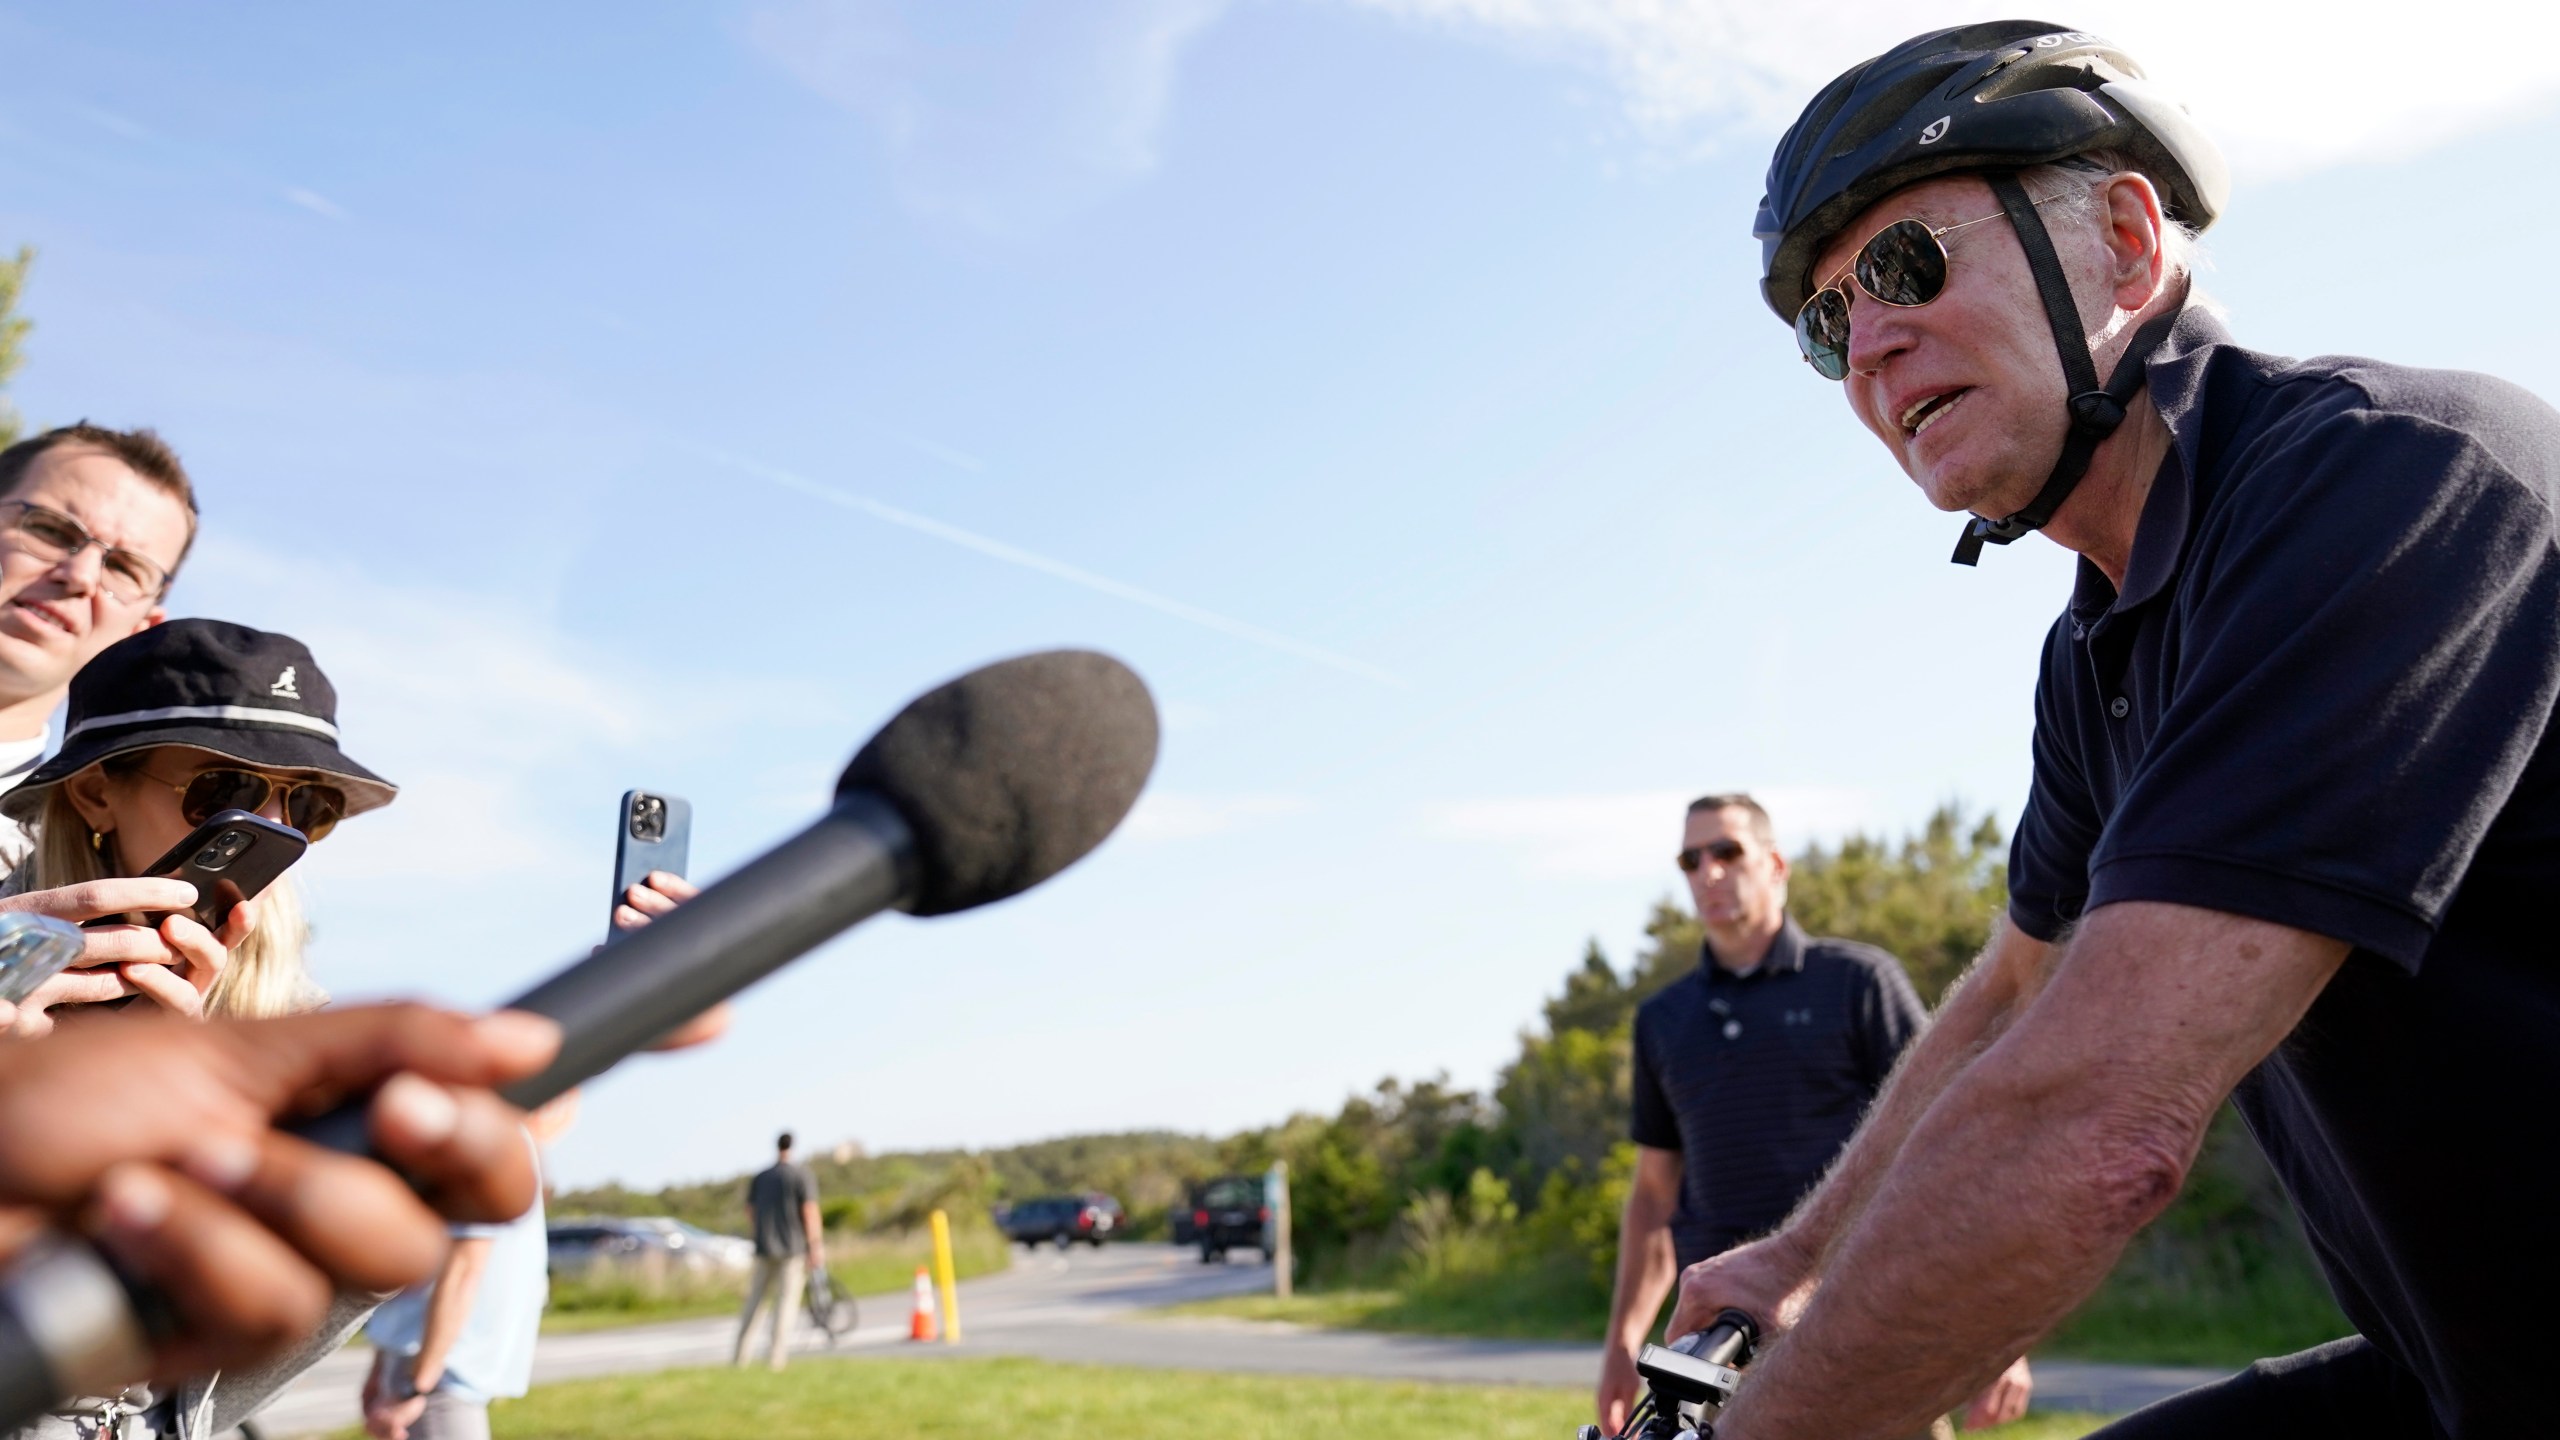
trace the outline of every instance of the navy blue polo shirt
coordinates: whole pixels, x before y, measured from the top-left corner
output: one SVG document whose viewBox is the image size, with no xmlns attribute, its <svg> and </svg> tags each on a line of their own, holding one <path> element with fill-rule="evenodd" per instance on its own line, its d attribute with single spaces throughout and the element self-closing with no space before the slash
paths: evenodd
<svg viewBox="0 0 2560 1440">
<path fill-rule="evenodd" d="M 2235 1100 L 2290 1192 L 2342 1307 L 2374 1345 L 2418 1377 L 2450 1436 L 2549 1433 L 2550 1300 L 2560 1291 L 2559 1201 L 2540 1168 L 2560 1146 L 2560 960 L 2551 904 L 2560 897 L 2560 748 L 2550 723 L 2560 688 L 2560 415 L 2524 391 L 2481 375 L 2408 369 L 2345 356 L 2298 361 L 2239 349 L 2211 317 L 2191 311 L 2147 368 L 2150 391 L 2175 439 L 2139 522 L 2122 594 L 2084 560 L 2070 605 L 2049 634 L 2038 688 L 2033 788 L 2011 855 L 2012 917 L 2026 933 L 2051 941 L 2087 909 L 2118 901 L 2167 901 L 2259 918 L 2349 942 L 2353 953 L 2293 1033 L 2237 1090 Z"/>
<path fill-rule="evenodd" d="M 1758 966 L 1738 976 L 1703 955 L 1700 968 L 1642 1003 L 1633 1024 L 1633 1138 L 1639 1145 L 1679 1152 L 1683 1158 L 1681 1201 L 1670 1226 L 1682 1268 L 1775 1227 L 1821 1176 L 1861 1121 L 1900 1053 L 1927 1023 L 1926 1012 L 1899 961 L 1883 950 L 1849 941 L 1810 938 L 1789 918 Z"/>
</svg>

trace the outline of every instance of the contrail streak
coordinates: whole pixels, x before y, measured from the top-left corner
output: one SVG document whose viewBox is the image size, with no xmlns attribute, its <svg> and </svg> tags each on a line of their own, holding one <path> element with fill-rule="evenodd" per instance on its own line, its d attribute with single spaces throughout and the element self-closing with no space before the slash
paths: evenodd
<svg viewBox="0 0 2560 1440">
<path fill-rule="evenodd" d="M 709 458 L 824 502 L 1101 593 L 1267 648 L 1398 689 L 1410 688 L 1400 678 L 1380 668 L 1324 648 L 1068 564 L 965 529 L 816 482 L 798 474 L 717 451 L 705 451 Z"/>
</svg>

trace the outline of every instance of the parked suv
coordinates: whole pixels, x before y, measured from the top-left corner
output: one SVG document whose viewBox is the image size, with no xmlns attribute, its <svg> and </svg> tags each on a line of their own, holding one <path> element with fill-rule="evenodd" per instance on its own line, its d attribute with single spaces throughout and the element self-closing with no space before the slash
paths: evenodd
<svg viewBox="0 0 2560 1440">
<path fill-rule="evenodd" d="M 1018 1202 L 1004 1211 L 998 1222 L 1008 1238 L 1030 1247 L 1052 1241 L 1062 1250 L 1080 1241 L 1099 1248 L 1113 1233 L 1125 1226 L 1125 1216 L 1117 1200 L 1106 1194 L 1090 1193 L 1079 1195 L 1040 1197 Z"/>
<path fill-rule="evenodd" d="M 1227 1176 L 1210 1180 L 1195 1191 L 1192 1215 L 1193 1229 L 1203 1264 L 1223 1260 L 1229 1248 L 1257 1248 L 1267 1264 L 1272 1258 L 1272 1240 L 1269 1230 L 1270 1213 L 1266 1204 L 1262 1176 Z"/>
</svg>

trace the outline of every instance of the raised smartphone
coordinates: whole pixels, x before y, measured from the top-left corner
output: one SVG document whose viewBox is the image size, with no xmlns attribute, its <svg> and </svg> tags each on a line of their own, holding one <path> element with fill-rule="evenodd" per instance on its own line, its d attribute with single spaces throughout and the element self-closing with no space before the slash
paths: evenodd
<svg viewBox="0 0 2560 1440">
<path fill-rule="evenodd" d="M 681 797 L 634 789 L 623 794 L 618 816 L 614 882 L 608 913 L 608 939 L 618 933 L 611 925 L 612 908 L 622 904 L 628 889 L 654 871 L 665 871 L 680 877 L 686 874 L 689 848 L 690 804 Z"/>
<path fill-rule="evenodd" d="M 199 897 L 189 913 L 208 929 L 217 933 L 237 904 L 258 894 L 302 857 L 309 843 L 301 832 L 246 811 L 234 809 L 217 812 L 142 872 L 145 876 L 181 879 L 195 885 Z M 154 926 L 170 911 L 148 914 L 143 922 Z"/>
<path fill-rule="evenodd" d="M 0 999 L 16 1004 L 81 956 L 86 942 L 79 927 L 55 918 L 21 913 L 0 914 Z"/>
</svg>

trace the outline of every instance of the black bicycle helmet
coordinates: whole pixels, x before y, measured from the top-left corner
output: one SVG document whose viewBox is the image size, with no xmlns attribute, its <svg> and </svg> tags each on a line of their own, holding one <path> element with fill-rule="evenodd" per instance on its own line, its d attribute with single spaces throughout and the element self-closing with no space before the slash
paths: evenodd
<svg viewBox="0 0 2560 1440">
<path fill-rule="evenodd" d="M 2027 508 L 2001 520 L 1971 520 L 1954 558 L 1972 565 L 1983 543 L 2005 544 L 2046 523 L 2078 481 L 2098 443 L 2114 430 L 2141 381 L 2141 360 L 2169 328 L 2159 321 L 2143 328 L 2105 386 L 2099 385 L 2059 259 L 2015 172 L 2097 150 L 2122 152 L 2161 187 L 2167 216 L 2199 230 L 2209 227 L 2228 199 L 2228 172 L 2219 150 L 2178 104 L 2150 85 L 2133 58 L 2095 35 L 2035 21 L 1995 21 L 1943 29 L 1913 39 L 1839 76 L 1817 96 L 1778 143 L 1754 228 L 1764 250 L 1763 298 L 1790 324 L 1812 292 L 1812 260 L 1841 228 L 1887 194 L 1936 175 L 1984 172 L 2019 235 L 2046 307 L 2071 392 L 2072 432 L 2052 479 Z"/>
</svg>

